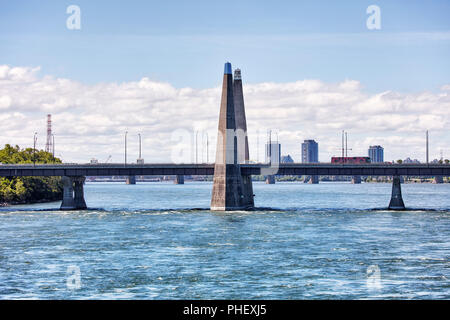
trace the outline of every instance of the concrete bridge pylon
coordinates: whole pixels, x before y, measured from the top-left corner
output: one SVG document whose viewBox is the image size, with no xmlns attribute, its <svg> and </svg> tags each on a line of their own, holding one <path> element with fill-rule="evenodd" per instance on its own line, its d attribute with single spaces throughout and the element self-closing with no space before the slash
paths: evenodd
<svg viewBox="0 0 450 320">
<path fill-rule="evenodd" d="M 63 190 L 63 199 L 60 208 L 62 210 L 77 210 L 77 209 L 81 210 L 88 209 L 84 197 L 84 188 L 85 176 L 62 176 Z"/>
<path fill-rule="evenodd" d="M 174 184 L 184 184 L 184 175 L 176 175 L 175 177 Z"/>
<path fill-rule="evenodd" d="M 356 176 L 352 176 L 351 182 L 353 183 L 351 184 L 361 184 L 361 176 L 359 175 L 354 175 Z"/>
<path fill-rule="evenodd" d="M 247 201 L 244 190 L 244 185 L 240 165 L 238 158 L 238 138 L 236 134 L 236 119 L 232 69 L 230 62 L 225 63 L 222 88 L 222 93 L 219 118 L 215 166 L 214 171 L 213 186 L 211 202 L 211 211 L 228 211 L 249 209 L 251 207 L 245 202 Z"/>
<path fill-rule="evenodd" d="M 126 184 L 129 185 L 135 185 L 136 183 L 136 176 L 134 175 L 129 175 L 131 176 L 127 176 L 126 179 Z"/>
<path fill-rule="evenodd" d="M 233 89 L 235 116 L 237 143 L 237 154 L 238 164 L 244 164 L 249 163 L 249 147 L 247 131 L 245 108 L 242 84 L 241 69 L 236 69 L 234 73 Z M 254 208 L 254 199 L 251 175 L 242 175 L 243 192 L 242 205 L 247 208 Z"/>
<path fill-rule="evenodd" d="M 60 208 L 62 210 L 71 210 L 75 208 L 74 196 L 73 181 L 70 177 L 64 176 L 61 179 L 61 180 L 63 184 L 63 199 Z"/>
<path fill-rule="evenodd" d="M 405 206 L 402 198 L 401 187 L 401 181 L 400 176 L 393 176 L 393 181 L 391 198 L 388 209 L 391 210 L 405 210 Z"/>
</svg>

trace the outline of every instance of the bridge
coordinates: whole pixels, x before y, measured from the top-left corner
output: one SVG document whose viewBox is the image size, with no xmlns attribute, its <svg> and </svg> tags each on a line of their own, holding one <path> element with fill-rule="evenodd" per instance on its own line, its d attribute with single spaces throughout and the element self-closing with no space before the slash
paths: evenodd
<svg viewBox="0 0 450 320">
<path fill-rule="evenodd" d="M 61 210 L 80 209 L 86 209 L 87 205 L 84 199 L 84 184 L 86 176 L 124 176 L 133 177 L 141 175 L 176 175 L 178 182 L 183 183 L 185 175 L 214 175 L 211 203 L 211 210 L 223 211 L 240 210 L 250 210 L 254 208 L 254 198 L 251 175 L 265 175 L 271 177 L 276 175 L 341 176 L 392 176 L 393 185 L 391 199 L 388 208 L 394 210 L 404 210 L 405 206 L 401 195 L 401 176 L 433 176 L 442 180 L 443 176 L 450 176 L 450 165 L 424 164 L 334 164 L 327 163 L 253 164 L 249 162 L 249 152 L 245 111 L 243 95 L 241 73 L 239 69 L 235 70 L 233 79 L 231 64 L 226 62 L 224 70 L 215 164 L 70 164 L 42 164 L 0 165 L 0 176 L 6 177 L 29 176 L 61 176 L 64 188 Z"/>
<path fill-rule="evenodd" d="M 111 164 L 38 164 L 0 165 L 0 177 L 49 176 L 63 176 L 64 198 L 60 209 L 83 209 L 87 208 L 84 198 L 83 184 L 86 176 L 133 176 L 156 175 L 176 175 L 179 181 L 184 181 L 183 176 L 188 175 L 214 175 L 215 164 L 128 164 L 115 163 Z M 439 177 L 450 176 L 450 165 L 438 164 L 344 164 L 318 163 L 311 164 L 299 163 L 283 164 L 275 166 L 267 164 L 240 164 L 241 174 L 246 176 L 257 175 L 263 175 L 267 173 L 279 175 L 338 176 L 393 176 L 393 187 L 389 209 L 400 210 L 405 208 L 401 194 L 400 176 L 430 176 Z"/>
<path fill-rule="evenodd" d="M 153 175 L 214 175 L 215 164 L 144 164 L 128 164 L 115 163 L 111 164 L 36 164 L 0 165 L 0 177 L 26 176 L 130 176 Z M 277 166 L 262 163 L 258 164 L 240 164 L 241 175 L 264 175 L 268 173 L 275 175 L 308 175 L 331 176 L 441 176 L 450 176 L 450 165 L 440 164 L 346 164 L 316 163 L 282 163 Z"/>
</svg>

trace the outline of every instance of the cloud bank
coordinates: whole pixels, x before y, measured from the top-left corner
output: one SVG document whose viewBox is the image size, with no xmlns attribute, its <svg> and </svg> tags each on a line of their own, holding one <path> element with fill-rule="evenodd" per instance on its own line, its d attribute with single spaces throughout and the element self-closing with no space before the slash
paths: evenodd
<svg viewBox="0 0 450 320">
<path fill-rule="evenodd" d="M 2 125 L 0 144 L 17 144 L 23 147 L 31 147 L 34 132 L 38 132 L 38 148 L 44 148 L 46 136 L 46 113 L 52 114 L 57 156 L 62 157 L 65 162 L 88 162 L 92 157 L 104 162 L 111 154 L 113 162 L 124 162 L 124 132 L 128 131 L 128 162 L 135 161 L 138 155 L 138 133 L 142 134 L 143 156 L 146 162 L 169 162 L 176 161 L 193 162 L 197 158 L 199 162 L 214 161 L 217 125 L 221 88 L 217 87 L 206 89 L 176 88 L 170 84 L 143 78 L 138 81 L 88 85 L 69 79 L 57 78 L 49 75 L 41 76 L 39 67 L 14 67 L 0 64 L 0 120 Z M 439 158 L 441 149 L 445 157 L 450 158 L 450 84 L 443 85 L 438 92 L 403 93 L 390 91 L 366 94 L 361 83 L 354 80 L 346 80 L 339 83 L 327 83 L 315 79 L 284 83 L 266 83 L 246 84 L 243 69 L 244 95 L 246 107 L 251 159 L 263 161 L 264 157 L 264 144 L 267 138 L 267 130 L 272 129 L 272 140 L 278 138 L 282 145 L 282 154 L 290 154 L 296 161 L 300 161 L 301 150 L 300 145 L 304 139 L 314 139 L 319 142 L 319 160 L 327 163 L 332 155 L 340 155 L 341 131 L 346 130 L 349 134 L 349 155 L 367 155 L 368 145 L 379 144 L 385 148 L 385 161 L 408 157 L 425 159 L 425 130 L 430 130 L 431 158 Z"/>
</svg>

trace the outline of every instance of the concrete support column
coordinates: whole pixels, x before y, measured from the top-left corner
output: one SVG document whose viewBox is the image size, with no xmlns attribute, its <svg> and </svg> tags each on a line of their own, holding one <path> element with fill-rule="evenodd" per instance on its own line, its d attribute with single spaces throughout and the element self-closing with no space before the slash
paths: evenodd
<svg viewBox="0 0 450 320">
<path fill-rule="evenodd" d="M 63 176 L 61 180 L 63 184 L 63 199 L 60 208 L 60 210 L 71 210 L 75 209 L 73 182 L 73 181 L 71 177 Z"/>
<path fill-rule="evenodd" d="M 267 175 L 265 181 L 266 184 L 275 184 L 275 176 L 273 175 Z"/>
<path fill-rule="evenodd" d="M 357 175 L 358 176 L 352 176 L 352 181 L 351 179 L 352 184 L 361 184 L 361 176 Z"/>
<path fill-rule="evenodd" d="M 436 184 L 442 184 L 443 182 L 443 176 L 435 176 L 433 180 L 433 183 Z"/>
<path fill-rule="evenodd" d="M 222 90 L 222 94 L 219 117 L 215 166 L 214 171 L 213 186 L 211 202 L 211 211 L 223 211 L 242 210 L 247 207 L 244 203 L 244 198 L 243 185 L 240 165 L 238 162 L 238 138 L 236 135 L 236 127 L 234 101 L 232 72 L 230 63 L 225 64 Z"/>
<path fill-rule="evenodd" d="M 405 210 L 405 206 L 402 198 L 401 189 L 401 183 L 400 176 L 393 176 L 393 181 L 391 198 L 388 209 L 391 210 Z"/>
<path fill-rule="evenodd" d="M 319 182 L 319 176 L 315 175 L 311 175 L 309 180 L 308 183 L 313 184 L 318 184 Z"/>
<path fill-rule="evenodd" d="M 184 184 L 184 175 L 176 175 L 174 182 L 176 184 Z"/>
<path fill-rule="evenodd" d="M 128 176 L 126 179 L 126 184 L 128 185 L 132 185 L 136 184 L 136 176 L 132 175 L 133 176 Z"/>
<path fill-rule="evenodd" d="M 243 191 L 243 196 L 244 196 L 243 200 L 243 204 L 246 208 L 250 209 L 254 208 L 254 198 L 251 175 L 242 175 Z"/>
<path fill-rule="evenodd" d="M 83 186 L 85 181 L 85 177 L 83 176 L 79 176 L 81 177 L 75 177 L 73 178 L 74 184 L 74 196 L 75 208 L 78 209 L 87 209 L 87 206 L 84 197 L 84 190 Z"/>
<path fill-rule="evenodd" d="M 242 82 L 242 75 L 240 69 L 236 69 L 234 73 L 233 88 L 233 93 L 235 112 L 235 117 L 237 144 L 237 163 L 242 164 L 249 163 L 249 146 L 248 142 L 246 118 Z M 251 175 L 242 175 L 241 179 L 242 181 L 242 195 L 241 197 L 242 201 L 241 205 L 246 209 L 250 209 L 254 208 L 254 199 Z"/>
</svg>

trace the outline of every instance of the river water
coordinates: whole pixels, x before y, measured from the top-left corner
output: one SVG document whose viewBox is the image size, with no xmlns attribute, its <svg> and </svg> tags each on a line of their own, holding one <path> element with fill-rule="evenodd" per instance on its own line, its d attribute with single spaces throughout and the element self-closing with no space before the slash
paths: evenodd
<svg viewBox="0 0 450 320">
<path fill-rule="evenodd" d="M 58 211 L 59 203 L 51 203 L 0 208 L 0 299 L 287 299 L 450 299 L 450 184 L 402 184 L 403 197 L 408 210 L 402 212 L 386 211 L 392 185 L 379 183 L 355 185 L 347 183 L 322 183 L 315 185 L 288 182 L 271 185 L 254 183 L 256 210 L 251 212 L 218 213 L 208 211 L 212 185 L 206 182 L 190 183 L 183 185 L 168 183 L 140 183 L 133 185 L 118 183 L 86 183 L 85 195 L 90 211 Z"/>
</svg>

